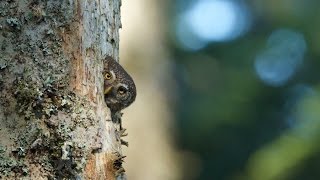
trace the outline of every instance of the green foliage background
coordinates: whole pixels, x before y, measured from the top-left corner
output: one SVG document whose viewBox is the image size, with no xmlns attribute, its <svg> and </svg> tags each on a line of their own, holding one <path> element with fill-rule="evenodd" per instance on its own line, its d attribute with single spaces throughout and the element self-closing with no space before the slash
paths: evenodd
<svg viewBox="0 0 320 180">
<path fill-rule="evenodd" d="M 196 1 L 190 1 L 177 0 L 172 2 L 172 23 L 170 44 L 175 62 L 175 75 L 178 86 L 179 97 L 176 106 L 176 116 L 178 131 L 177 141 L 181 149 L 192 152 L 196 158 L 189 160 L 185 165 L 185 179 L 190 179 L 189 172 L 197 171 L 193 179 L 240 180 L 315 180 L 320 179 L 320 147 L 318 143 L 320 139 L 320 96 L 319 91 L 320 63 L 319 59 L 320 51 L 320 1 L 312 0 L 275 0 L 243 1 L 248 5 L 253 22 L 248 32 L 242 36 L 231 41 L 211 43 L 204 48 L 196 51 L 189 51 L 183 48 L 177 41 L 175 30 L 176 19 L 184 9 L 192 7 Z M 266 41 L 272 32 L 280 28 L 287 28 L 303 34 L 307 47 L 303 62 L 293 76 L 285 83 L 279 86 L 270 86 L 260 80 L 254 68 L 254 60 L 258 53 L 265 48 Z"/>
</svg>

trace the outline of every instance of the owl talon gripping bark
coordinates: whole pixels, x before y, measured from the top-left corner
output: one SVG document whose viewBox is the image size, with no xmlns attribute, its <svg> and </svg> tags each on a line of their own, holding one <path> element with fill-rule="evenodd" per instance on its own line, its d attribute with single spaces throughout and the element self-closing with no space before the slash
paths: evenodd
<svg viewBox="0 0 320 180">
<path fill-rule="evenodd" d="M 124 70 L 122 66 L 111 57 L 107 56 L 104 61 L 103 78 L 104 76 L 104 98 L 107 105 L 110 108 L 112 116 L 112 120 L 118 122 L 120 125 L 120 129 L 122 129 L 121 122 L 121 115 L 120 111 L 133 103 L 136 97 L 136 87 L 134 82 L 130 75 Z"/>
</svg>

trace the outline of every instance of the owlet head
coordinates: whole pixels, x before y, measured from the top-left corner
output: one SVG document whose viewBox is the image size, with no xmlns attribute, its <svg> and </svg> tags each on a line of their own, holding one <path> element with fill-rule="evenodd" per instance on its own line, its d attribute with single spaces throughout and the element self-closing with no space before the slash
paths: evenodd
<svg viewBox="0 0 320 180">
<path fill-rule="evenodd" d="M 133 80 L 129 74 L 123 69 L 121 65 L 116 62 L 113 58 L 108 56 L 106 58 L 104 62 L 104 69 L 103 73 L 104 79 L 104 98 L 107 105 L 111 110 L 112 112 L 116 112 L 121 110 L 127 107 L 134 102 L 134 101 L 136 97 L 136 88 Z"/>
</svg>

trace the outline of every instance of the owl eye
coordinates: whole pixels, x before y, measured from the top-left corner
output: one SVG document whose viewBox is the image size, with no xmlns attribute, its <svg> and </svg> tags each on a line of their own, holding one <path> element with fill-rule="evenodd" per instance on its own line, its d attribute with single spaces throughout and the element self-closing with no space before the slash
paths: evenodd
<svg viewBox="0 0 320 180">
<path fill-rule="evenodd" d="M 120 86 L 117 91 L 118 94 L 123 95 L 127 92 L 127 89 L 125 87 L 121 86 Z"/>
<path fill-rule="evenodd" d="M 108 72 L 107 72 L 105 76 L 105 79 L 110 80 L 112 78 L 112 74 Z"/>
</svg>

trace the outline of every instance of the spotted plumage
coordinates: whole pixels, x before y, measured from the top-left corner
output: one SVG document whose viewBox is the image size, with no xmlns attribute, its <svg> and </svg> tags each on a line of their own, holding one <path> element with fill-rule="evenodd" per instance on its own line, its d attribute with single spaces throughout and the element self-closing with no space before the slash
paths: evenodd
<svg viewBox="0 0 320 180">
<path fill-rule="evenodd" d="M 103 78 L 104 76 L 104 98 L 107 105 L 113 113 L 118 112 L 127 107 L 134 102 L 134 101 L 136 97 L 136 87 L 134 82 L 130 75 L 125 71 L 121 65 L 112 58 L 112 57 L 109 56 L 105 58 L 104 63 Z"/>
</svg>

